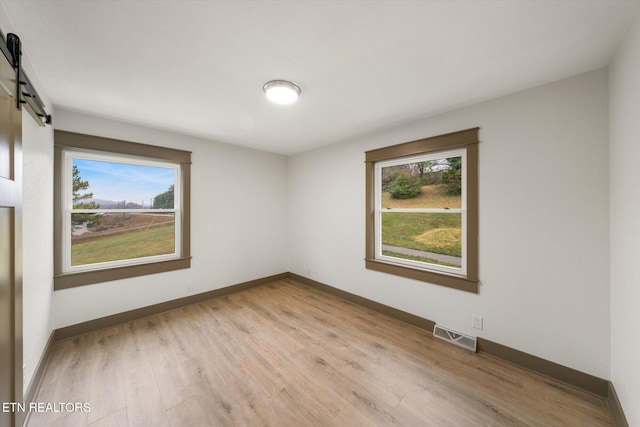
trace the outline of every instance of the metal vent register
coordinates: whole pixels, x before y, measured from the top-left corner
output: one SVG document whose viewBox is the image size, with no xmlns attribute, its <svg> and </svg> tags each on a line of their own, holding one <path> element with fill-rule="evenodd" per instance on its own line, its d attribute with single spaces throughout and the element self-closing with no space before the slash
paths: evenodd
<svg viewBox="0 0 640 427">
<path fill-rule="evenodd" d="M 474 337 L 462 334 L 435 324 L 433 334 L 436 337 L 471 351 L 476 352 L 477 343 L 477 339 Z"/>
</svg>

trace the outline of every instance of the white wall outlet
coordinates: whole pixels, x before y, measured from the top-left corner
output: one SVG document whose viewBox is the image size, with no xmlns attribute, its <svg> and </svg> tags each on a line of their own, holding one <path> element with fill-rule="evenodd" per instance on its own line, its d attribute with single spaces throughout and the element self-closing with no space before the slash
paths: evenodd
<svg viewBox="0 0 640 427">
<path fill-rule="evenodd" d="M 192 281 L 188 281 L 186 284 L 186 291 L 189 292 L 193 292 L 194 290 L 193 282 Z"/>
<path fill-rule="evenodd" d="M 472 327 L 476 329 L 482 330 L 483 328 L 483 317 L 479 315 L 473 314 L 472 317 Z"/>
</svg>

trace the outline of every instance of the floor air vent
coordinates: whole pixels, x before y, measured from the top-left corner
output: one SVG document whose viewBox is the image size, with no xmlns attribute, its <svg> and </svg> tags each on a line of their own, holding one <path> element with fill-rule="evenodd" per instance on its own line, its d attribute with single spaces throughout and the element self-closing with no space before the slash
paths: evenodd
<svg viewBox="0 0 640 427">
<path fill-rule="evenodd" d="M 477 339 L 474 337 L 468 336 L 443 327 L 438 325 L 434 325 L 433 335 L 436 337 L 442 339 L 451 343 L 459 346 L 471 351 L 476 352 Z"/>
</svg>

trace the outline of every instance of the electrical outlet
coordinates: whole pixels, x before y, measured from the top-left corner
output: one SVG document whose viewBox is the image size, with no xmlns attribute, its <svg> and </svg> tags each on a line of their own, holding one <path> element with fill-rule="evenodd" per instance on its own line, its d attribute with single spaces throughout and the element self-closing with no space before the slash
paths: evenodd
<svg viewBox="0 0 640 427">
<path fill-rule="evenodd" d="M 193 282 L 192 281 L 188 281 L 186 284 L 186 291 L 189 292 L 193 292 L 194 290 Z"/>
<path fill-rule="evenodd" d="M 483 328 L 483 317 L 479 315 L 474 314 L 473 316 L 472 314 L 472 327 L 476 329 L 482 330 Z"/>
</svg>

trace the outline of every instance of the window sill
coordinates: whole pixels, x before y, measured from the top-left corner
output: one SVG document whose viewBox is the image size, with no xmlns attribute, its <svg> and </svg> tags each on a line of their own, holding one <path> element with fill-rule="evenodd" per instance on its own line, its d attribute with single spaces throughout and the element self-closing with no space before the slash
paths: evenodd
<svg viewBox="0 0 640 427">
<path fill-rule="evenodd" d="M 135 277 L 145 275 L 190 268 L 191 257 L 187 258 L 181 258 L 164 261 L 149 263 L 126 266 L 107 269 L 60 274 L 54 276 L 54 290 L 61 290 L 86 285 L 99 283 Z"/>
<path fill-rule="evenodd" d="M 467 278 L 455 276 L 437 272 L 429 271 L 404 265 L 388 262 L 377 259 L 365 259 L 365 267 L 368 269 L 395 275 L 422 281 L 474 293 L 478 293 L 478 281 Z"/>
</svg>

